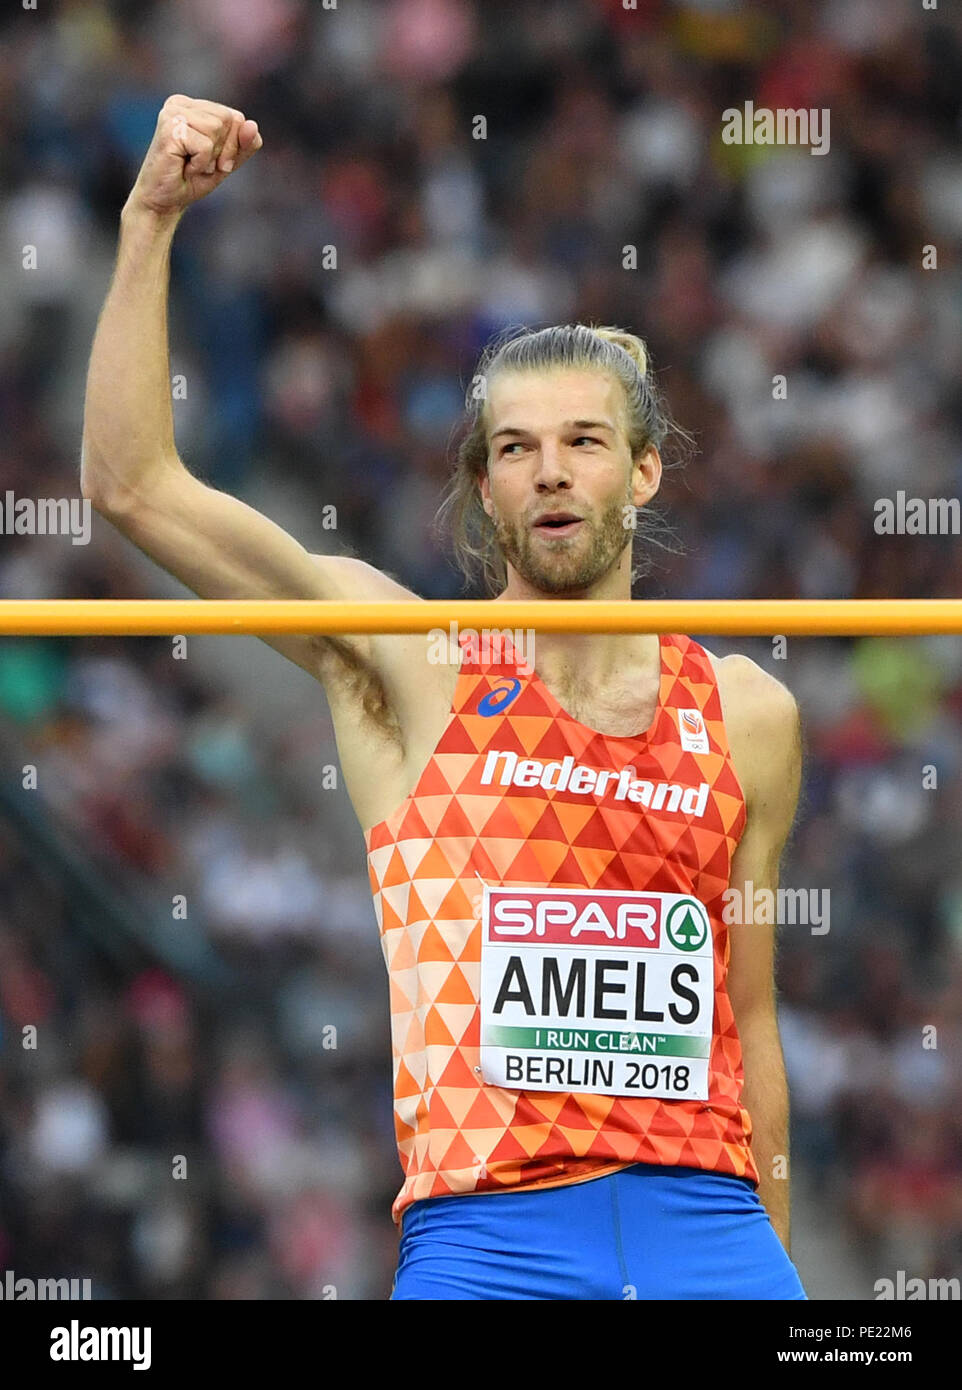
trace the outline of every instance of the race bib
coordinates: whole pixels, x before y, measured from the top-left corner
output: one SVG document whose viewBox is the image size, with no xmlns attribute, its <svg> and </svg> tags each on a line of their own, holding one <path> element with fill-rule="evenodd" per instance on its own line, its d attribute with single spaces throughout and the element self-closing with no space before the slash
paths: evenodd
<svg viewBox="0 0 962 1390">
<path fill-rule="evenodd" d="M 482 903 L 481 1018 L 481 1072 L 484 1081 L 503 1088 L 707 1100 L 714 997 L 714 965 L 711 923 L 704 905 L 691 895 L 563 888 L 483 888 Z"/>
</svg>

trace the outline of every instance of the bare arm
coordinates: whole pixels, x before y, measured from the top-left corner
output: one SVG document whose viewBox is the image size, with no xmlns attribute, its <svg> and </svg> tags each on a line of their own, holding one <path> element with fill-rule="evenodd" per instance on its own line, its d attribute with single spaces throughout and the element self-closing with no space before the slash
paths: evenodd
<svg viewBox="0 0 962 1390">
<path fill-rule="evenodd" d="M 209 193 L 262 146 L 256 124 L 234 109 L 177 95 L 165 102 L 149 152 L 123 211 L 117 258 L 112 282 L 98 322 L 88 370 L 81 470 L 81 493 L 131 541 L 200 596 L 207 598 L 413 598 L 406 589 L 362 561 L 344 557 L 311 556 L 293 537 L 240 500 L 204 484 L 190 474 L 177 453 L 174 436 L 169 369 L 167 306 L 171 244 L 181 216 L 190 204 Z M 297 635 L 271 638 L 270 644 L 315 676 L 330 674 L 332 656 L 348 659 L 335 664 L 356 668 L 371 661 L 371 643 L 362 637 L 330 639 Z"/>
<path fill-rule="evenodd" d="M 745 902 L 746 891 L 777 890 L 780 858 L 796 812 L 801 774 L 801 751 L 798 712 L 792 693 L 746 658 L 727 658 L 742 665 L 727 691 L 730 710 L 726 717 L 732 752 L 747 801 L 747 825 L 732 860 L 731 885 Z M 741 1044 L 745 1076 L 742 1101 L 752 1120 L 752 1151 L 760 1177 L 758 1193 L 786 1250 L 790 1249 L 789 1122 L 788 1090 L 777 1020 L 774 980 L 775 924 L 755 922 L 747 911 L 730 925 L 730 953 L 727 984 Z"/>
</svg>

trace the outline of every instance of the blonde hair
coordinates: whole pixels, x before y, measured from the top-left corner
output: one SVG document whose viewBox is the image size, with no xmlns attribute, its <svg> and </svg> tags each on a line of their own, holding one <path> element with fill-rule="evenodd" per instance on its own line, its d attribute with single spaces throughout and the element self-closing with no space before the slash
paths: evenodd
<svg viewBox="0 0 962 1390">
<path fill-rule="evenodd" d="M 641 377 L 646 377 L 648 368 L 648 350 L 643 340 L 637 336 L 617 328 L 605 326 L 599 326 L 592 329 L 596 336 L 621 348 L 630 356 L 635 363 Z"/>
<path fill-rule="evenodd" d="M 467 429 L 458 447 L 453 472 L 438 513 L 438 523 L 450 519 L 454 551 L 463 575 L 470 581 L 479 575 L 490 594 L 504 588 L 508 574 L 497 542 L 493 523 L 483 509 L 478 483 L 489 467 L 486 406 L 489 386 L 496 374 L 511 371 L 542 371 L 567 368 L 587 368 L 609 373 L 623 386 L 626 406 L 627 436 L 632 458 L 652 445 L 661 451 L 669 435 L 684 449 L 692 447 L 692 438 L 672 421 L 651 376 L 649 351 L 641 338 L 617 327 L 578 324 L 547 327 L 539 330 L 511 330 L 491 341 L 483 352 L 466 398 Z M 649 505 L 640 510 L 634 534 L 633 580 L 650 569 L 650 545 L 677 550 L 663 516 Z M 667 465 L 679 460 L 662 458 Z"/>
</svg>

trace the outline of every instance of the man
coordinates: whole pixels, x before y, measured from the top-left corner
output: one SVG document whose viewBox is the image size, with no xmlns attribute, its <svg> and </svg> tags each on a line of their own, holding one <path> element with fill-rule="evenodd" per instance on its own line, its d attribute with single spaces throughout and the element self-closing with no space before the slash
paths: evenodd
<svg viewBox="0 0 962 1390">
<path fill-rule="evenodd" d="M 433 662 L 424 637 L 275 636 L 270 643 L 322 682 L 333 716 L 345 781 L 365 836 L 372 889 L 391 982 L 396 1131 L 405 1180 L 393 1209 L 403 1235 L 393 1298 L 805 1298 L 788 1252 L 787 1095 L 773 996 L 773 928 L 724 922 L 722 900 L 728 887 L 776 888 L 779 858 L 794 815 L 800 776 L 798 716 L 791 694 L 744 656 L 716 660 L 684 635 L 542 635 L 533 665 L 508 648 L 492 660 L 468 634 Z M 311 555 L 266 518 L 190 476 L 175 451 L 165 321 L 170 247 L 180 216 L 262 146 L 256 123 L 218 103 L 173 96 L 165 104 L 143 166 L 123 211 L 116 269 L 92 345 L 81 470 L 83 495 L 145 552 L 204 598 L 416 599 L 390 577 L 355 559 Z M 658 491 L 664 422 L 638 338 L 577 325 L 525 335 L 486 354 L 474 427 L 461 448 L 452 496 L 460 525 L 475 517 L 482 539 L 462 535 L 507 599 L 630 598 L 632 520 Z"/>
</svg>

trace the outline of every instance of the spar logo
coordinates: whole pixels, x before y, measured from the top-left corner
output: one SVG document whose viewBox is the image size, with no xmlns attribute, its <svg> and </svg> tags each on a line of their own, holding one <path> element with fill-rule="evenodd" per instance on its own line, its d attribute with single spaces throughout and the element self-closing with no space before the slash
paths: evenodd
<svg viewBox="0 0 962 1390">
<path fill-rule="evenodd" d="M 512 677 L 499 679 L 493 682 L 493 689 L 478 702 L 477 713 L 485 717 L 490 717 L 503 711 L 517 697 L 521 689 L 521 680 Z"/>
<path fill-rule="evenodd" d="M 619 944 L 657 950 L 661 942 L 662 901 L 660 896 L 610 890 L 536 890 L 489 889 L 489 940 L 494 941 L 526 937 L 545 945 L 568 944 L 580 941 L 590 944 Z"/>
<path fill-rule="evenodd" d="M 689 952 L 698 951 L 703 945 L 711 928 L 703 905 L 694 898 L 685 898 L 673 904 L 667 915 L 665 923 L 666 933 L 671 943 L 679 950 Z"/>
</svg>

